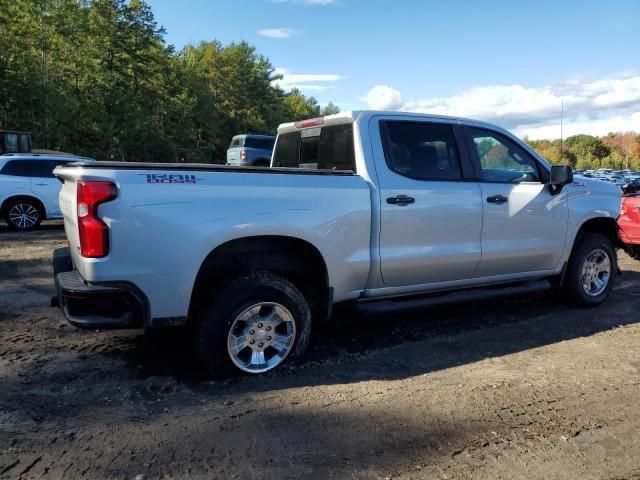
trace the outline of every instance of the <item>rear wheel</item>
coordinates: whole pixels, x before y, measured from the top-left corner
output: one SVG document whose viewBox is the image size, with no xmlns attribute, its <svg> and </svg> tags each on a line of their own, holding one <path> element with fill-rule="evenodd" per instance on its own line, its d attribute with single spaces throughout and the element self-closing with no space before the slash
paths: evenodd
<svg viewBox="0 0 640 480">
<path fill-rule="evenodd" d="M 17 198 L 9 201 L 4 210 L 4 218 L 9 227 L 16 230 L 29 230 L 37 227 L 42 221 L 43 214 L 41 206 L 34 200 L 27 198 Z"/>
<path fill-rule="evenodd" d="M 232 280 L 210 303 L 199 316 L 197 330 L 197 345 L 200 358 L 211 375 L 221 375 L 240 371 L 254 374 L 263 373 L 274 369 L 286 362 L 295 362 L 303 357 L 308 345 L 311 326 L 311 316 L 308 304 L 302 294 L 292 283 L 280 276 L 267 272 L 257 272 Z"/>
<path fill-rule="evenodd" d="M 259 159 L 254 162 L 253 166 L 258 167 L 269 167 L 270 165 L 270 160 L 266 159 Z"/>
<path fill-rule="evenodd" d="M 561 288 L 562 297 L 573 305 L 580 307 L 591 307 L 599 305 L 606 300 L 614 286 L 617 270 L 617 259 L 612 241 L 604 235 L 596 233 L 585 233 L 577 239 L 572 252 Z"/>
</svg>

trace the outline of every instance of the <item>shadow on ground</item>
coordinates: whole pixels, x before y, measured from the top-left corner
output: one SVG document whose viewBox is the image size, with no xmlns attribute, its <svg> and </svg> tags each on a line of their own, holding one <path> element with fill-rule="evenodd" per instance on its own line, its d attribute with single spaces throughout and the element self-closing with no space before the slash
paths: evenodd
<svg viewBox="0 0 640 480">
<path fill-rule="evenodd" d="M 357 382 L 361 381 L 399 379 L 551 344 L 579 337 L 588 336 L 622 325 L 640 322 L 640 291 L 631 287 L 640 284 L 640 272 L 626 272 L 619 280 L 621 286 L 604 305 L 593 309 L 573 309 L 560 304 L 546 291 L 533 295 L 424 308 L 387 314 L 373 314 L 362 308 L 314 331 L 309 354 L 305 363 L 281 372 L 277 371 L 260 377 L 239 376 L 227 381 L 244 391 L 286 388 L 299 386 Z M 143 376 L 170 376 L 194 389 L 207 378 L 196 361 L 188 332 L 183 330 L 163 330 L 130 337 L 131 347 L 114 353 Z"/>
<path fill-rule="evenodd" d="M 47 220 L 34 229 L 25 232 L 16 230 L 9 228 L 5 222 L 0 220 L 0 239 L 4 241 L 20 241 L 21 238 L 30 240 L 46 238 L 48 232 L 64 231 L 64 225 L 62 220 Z M 7 235 L 7 237 L 3 237 L 3 235 Z"/>
</svg>

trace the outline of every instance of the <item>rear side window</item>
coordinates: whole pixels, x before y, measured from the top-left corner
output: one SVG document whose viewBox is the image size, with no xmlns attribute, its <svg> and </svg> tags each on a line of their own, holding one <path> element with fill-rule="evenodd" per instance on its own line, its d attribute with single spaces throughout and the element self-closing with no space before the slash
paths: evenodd
<svg viewBox="0 0 640 480">
<path fill-rule="evenodd" d="M 35 177 L 46 178 L 54 178 L 53 171 L 57 166 L 62 165 L 66 165 L 69 161 L 53 160 L 40 160 L 42 161 L 33 162 L 32 172 L 31 176 Z"/>
<path fill-rule="evenodd" d="M 236 147 L 240 146 L 240 138 L 233 138 L 229 148 Z"/>
<path fill-rule="evenodd" d="M 57 165 L 66 165 L 69 161 L 57 160 L 12 160 L 7 162 L 0 172 L 0 174 L 15 176 L 20 176 L 46 178 L 54 178 L 53 171 Z"/>
<path fill-rule="evenodd" d="M 279 167 L 304 168 L 327 170 L 347 170 L 356 171 L 353 138 L 353 123 L 312 128 L 279 135 L 274 154 L 273 166 Z"/>
<path fill-rule="evenodd" d="M 380 127 L 386 163 L 391 170 L 401 175 L 418 180 L 458 180 L 462 178 L 460 161 L 452 126 L 444 124 L 438 124 L 423 122 L 393 121 L 381 121 Z"/>
<path fill-rule="evenodd" d="M 22 160 L 11 160 L 6 163 L 0 172 L 0 174 L 6 175 L 17 176 L 23 176 L 28 177 L 32 175 L 32 165 L 34 162 Z"/>
<path fill-rule="evenodd" d="M 275 141 L 275 138 L 264 138 L 246 137 L 245 139 L 244 146 L 248 148 L 262 149 L 265 150 L 273 150 L 274 145 Z"/>
</svg>

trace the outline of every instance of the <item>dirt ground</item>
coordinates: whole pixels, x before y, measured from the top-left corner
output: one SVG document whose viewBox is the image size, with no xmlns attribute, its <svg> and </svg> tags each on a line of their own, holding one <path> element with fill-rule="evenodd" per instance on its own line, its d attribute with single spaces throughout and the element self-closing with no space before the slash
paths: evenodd
<svg viewBox="0 0 640 480">
<path fill-rule="evenodd" d="M 150 335 L 139 331 L 81 331 L 67 324 L 59 311 L 48 306 L 53 290 L 50 263 L 52 248 L 65 245 L 64 232 L 58 223 L 27 234 L 12 233 L 0 225 L 0 478 L 173 478 L 356 479 L 415 478 L 640 479 L 640 263 L 620 254 L 623 273 L 609 302 L 595 310 L 574 310 L 554 303 L 546 292 L 518 298 L 383 314 L 363 311 L 316 330 L 307 363 L 265 376 L 209 381 L 198 367 L 186 336 L 176 331 Z"/>
</svg>

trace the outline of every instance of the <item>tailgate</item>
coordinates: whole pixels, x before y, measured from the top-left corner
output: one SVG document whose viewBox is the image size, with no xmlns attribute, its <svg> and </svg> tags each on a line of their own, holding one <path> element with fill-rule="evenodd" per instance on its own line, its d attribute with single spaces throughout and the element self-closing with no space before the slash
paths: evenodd
<svg viewBox="0 0 640 480">
<path fill-rule="evenodd" d="M 230 164 L 239 164 L 241 160 L 240 157 L 240 152 L 241 148 L 239 147 L 235 147 L 233 148 L 229 148 L 227 151 L 227 163 Z"/>
<path fill-rule="evenodd" d="M 64 182 L 59 194 L 59 206 L 63 216 L 65 232 L 69 243 L 69 247 L 74 265 L 78 268 L 80 256 L 79 257 L 80 245 L 77 212 L 77 177 L 73 174 L 76 170 L 63 167 L 58 167 L 54 170 L 54 174 Z"/>
</svg>

